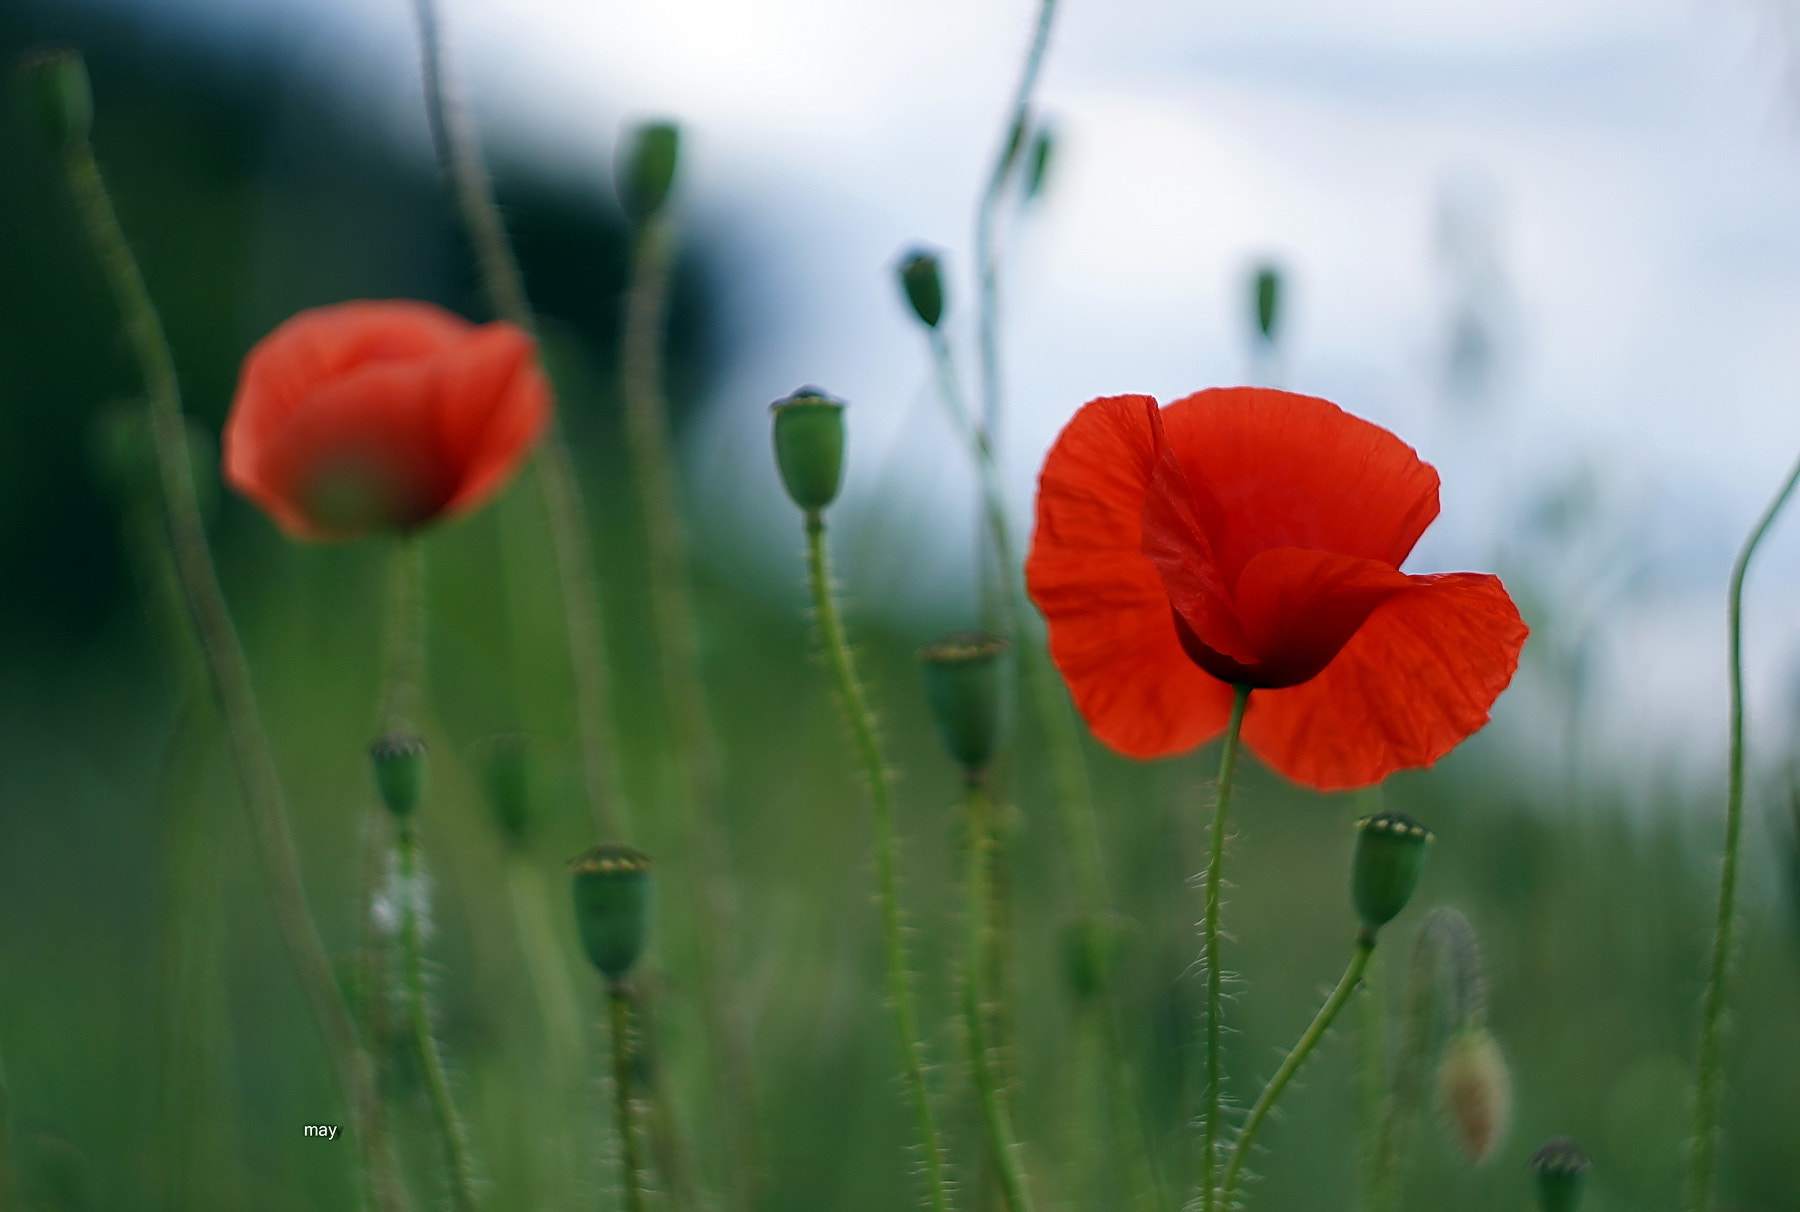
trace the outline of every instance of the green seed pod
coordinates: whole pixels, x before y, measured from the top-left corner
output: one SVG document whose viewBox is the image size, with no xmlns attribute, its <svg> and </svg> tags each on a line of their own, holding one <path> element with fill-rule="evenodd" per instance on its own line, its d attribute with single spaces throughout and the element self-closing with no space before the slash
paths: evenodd
<svg viewBox="0 0 1800 1212">
<path fill-rule="evenodd" d="M 425 773 L 425 742 L 414 733 L 391 734 L 378 740 L 370 747 L 370 756 L 377 786 L 384 804 L 397 819 L 405 819 L 414 812 L 422 795 Z"/>
<path fill-rule="evenodd" d="M 1357 834 L 1353 865 L 1352 891 L 1355 908 L 1366 929 L 1377 930 L 1395 917 L 1407 904 L 1417 886 L 1432 833 L 1410 817 L 1394 811 L 1384 811 L 1365 817 L 1356 823 Z"/>
<path fill-rule="evenodd" d="M 631 847 L 604 843 L 591 849 L 570 863 L 575 913 L 580 938 L 591 961 L 610 983 L 621 980 L 636 963 L 645 946 L 651 911 L 651 859 Z"/>
<path fill-rule="evenodd" d="M 47 134 L 61 150 L 71 151 L 87 143 L 92 124 L 93 106 L 90 81 L 81 53 L 72 47 L 51 47 L 33 53 L 20 65 L 20 75 Z"/>
<path fill-rule="evenodd" d="M 1480 1165 L 1491 1158 L 1505 1132 L 1510 1117 L 1512 1104 L 1510 1072 L 1497 1042 L 1483 1026 L 1473 1026 L 1457 1031 L 1446 1044 L 1437 1072 L 1438 1102 L 1449 1130 L 1472 1164 Z"/>
<path fill-rule="evenodd" d="M 1549 1141 L 1533 1154 L 1527 1166 L 1532 1171 L 1541 1212 L 1575 1212 L 1579 1205 L 1586 1173 L 1591 1167 L 1590 1159 L 1575 1141 L 1568 1137 L 1558 1137 Z"/>
<path fill-rule="evenodd" d="M 616 161 L 617 189 L 622 207 L 633 226 L 641 226 L 663 208 L 671 191 L 678 162 L 679 128 L 672 122 L 658 121 L 643 124 L 632 130 L 621 142 Z"/>
<path fill-rule="evenodd" d="M 962 632 L 947 637 L 919 651 L 928 705 L 946 749 L 972 779 L 984 772 L 1000 742 L 1003 729 L 1002 658 L 1007 646 L 1002 638 L 981 632 Z"/>
<path fill-rule="evenodd" d="M 524 845 L 531 821 L 531 769 L 529 740 L 521 734 L 493 736 L 480 744 L 480 766 L 485 792 L 496 823 L 503 836 L 515 847 Z"/>
<path fill-rule="evenodd" d="M 1033 201 L 1040 195 L 1046 179 L 1046 175 L 1055 150 L 1055 135 L 1048 126 L 1039 128 L 1028 151 L 1025 169 L 1024 194 L 1026 201 Z"/>
<path fill-rule="evenodd" d="M 843 412 L 846 405 L 816 388 L 804 387 L 771 405 L 774 450 L 781 477 L 791 500 L 809 514 L 824 510 L 837 496 L 841 485 L 845 439 Z"/>
<path fill-rule="evenodd" d="M 1252 289 L 1254 313 L 1257 330 L 1264 341 L 1273 343 L 1276 338 L 1282 299 L 1283 281 L 1280 269 L 1272 264 L 1264 264 L 1257 267 L 1253 275 Z"/>
<path fill-rule="evenodd" d="M 915 316 L 930 329 L 939 325 L 944 310 L 944 293 L 939 259 L 934 253 L 922 248 L 915 248 L 908 253 L 900 263 L 897 270 L 902 290 Z"/>
</svg>

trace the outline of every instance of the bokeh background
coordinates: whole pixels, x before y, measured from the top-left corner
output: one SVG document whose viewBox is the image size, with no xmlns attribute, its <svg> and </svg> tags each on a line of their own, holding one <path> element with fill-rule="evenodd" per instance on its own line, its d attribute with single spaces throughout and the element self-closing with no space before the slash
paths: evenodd
<svg viewBox="0 0 1800 1212">
<path fill-rule="evenodd" d="M 1725 576 L 1733 550 L 1800 442 L 1800 147 L 1791 9 L 1773 1 L 1619 0 L 1438 6 L 1404 0 L 1221 7 L 1065 0 L 1039 96 L 1057 145 L 1042 195 L 1007 212 L 1005 480 L 1017 521 L 1054 432 L 1090 395 L 1261 380 L 1327 396 L 1396 430 L 1443 470 L 1445 510 L 1412 567 L 1499 570 L 1535 626 L 1524 667 L 1489 731 L 1384 793 L 1440 834 L 1419 904 L 1391 928 L 1377 984 L 1393 1012 L 1421 907 L 1455 904 L 1480 932 L 1518 1111 L 1498 1159 L 1473 1171 L 1430 1125 L 1419 1133 L 1408 1203 L 1421 1208 L 1525 1208 L 1524 1157 L 1551 1133 L 1576 1134 L 1595 1157 L 1594 1210 L 1675 1207 L 1723 794 Z M 591 508 L 626 738 L 624 773 L 666 877 L 660 1054 L 701 1185 L 725 1171 L 682 951 L 690 860 L 659 820 L 669 756 L 618 415 L 617 350 L 629 237 L 610 185 L 619 130 L 650 115 L 683 123 L 682 248 L 668 362 L 700 597 L 704 667 L 725 750 L 720 824 L 738 916 L 721 948 L 755 1064 L 764 1171 L 757 1209 L 904 1208 L 914 1202 L 870 890 L 868 819 L 802 613 L 798 525 L 767 457 L 766 402 L 810 381 L 852 400 L 850 477 L 833 533 L 851 612 L 902 781 L 903 872 L 939 1085 L 971 1207 L 985 1204 L 955 1025 L 956 783 L 928 728 L 912 651 L 974 615 L 972 476 L 932 395 L 924 344 L 892 284 L 892 264 L 915 241 L 944 252 L 955 348 L 972 370 L 971 221 L 1034 6 L 454 0 L 445 18 L 537 308 Z M 230 768 L 158 563 L 156 522 L 129 413 L 140 387 L 48 148 L 10 95 L 0 121 L 0 1034 L 28 1207 L 44 1210 L 349 1208 L 351 1151 L 299 1131 L 342 1118 L 252 865 Z M 356 296 L 420 296 L 483 318 L 466 241 L 429 149 L 407 4 L 257 0 L 12 0 L 0 9 L 0 60 L 48 39 L 80 44 L 96 81 L 96 146 L 173 340 L 191 416 L 215 439 L 244 350 L 295 309 Z M 600 1000 L 564 921 L 562 861 L 591 841 L 574 790 L 569 685 L 543 518 L 530 484 L 430 539 L 433 798 L 423 834 L 436 885 L 436 999 L 493 1209 L 611 1206 L 593 1035 L 557 1042 L 518 941 L 521 916 L 548 905 L 584 1014 Z M 312 902 L 351 988 L 364 941 L 383 554 L 379 543 L 299 548 L 225 490 L 204 458 L 215 547 L 286 775 Z M 1721 1207 L 1800 1207 L 1800 884 L 1789 769 L 1800 677 L 1800 526 L 1768 544 L 1750 602 L 1753 793 Z M 1215 752 L 1144 766 L 1087 747 L 1125 944 L 1118 1003 L 1160 1162 L 1174 1181 L 1191 1172 L 1200 982 L 1193 969 L 1203 814 Z M 1358 798 L 1313 796 L 1251 769 L 1231 855 L 1232 1063 L 1246 1101 L 1336 975 L 1351 925 L 1343 888 Z M 1016 841 L 1021 1131 L 1046 1206 L 1112 1208 L 1118 1145 L 1063 969 L 1071 883 L 1028 723 L 1005 781 Z M 1269 1210 L 1350 1206 L 1361 1128 L 1348 1023 L 1286 1100 L 1253 1200 Z M 537 816 L 523 851 L 503 845 L 480 789 L 486 737 L 530 736 Z M 1248 278 L 1260 263 L 1281 266 L 1288 300 L 1274 351 L 1252 341 Z M 419 1094 L 397 1065 L 420 1204 L 437 1198 Z"/>
</svg>

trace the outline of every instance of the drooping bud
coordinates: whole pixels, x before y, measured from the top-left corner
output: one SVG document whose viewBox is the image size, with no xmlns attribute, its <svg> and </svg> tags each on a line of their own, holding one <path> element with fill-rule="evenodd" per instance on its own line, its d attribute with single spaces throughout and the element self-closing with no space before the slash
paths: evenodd
<svg viewBox="0 0 1800 1212">
<path fill-rule="evenodd" d="M 633 226 L 641 226 L 662 209 L 671 191 L 678 162 L 679 144 L 679 129 L 672 121 L 656 121 L 643 124 L 630 131 L 621 141 L 616 160 L 617 189 L 623 210 Z"/>
<path fill-rule="evenodd" d="M 515 733 L 489 737 L 479 745 L 480 768 L 485 792 L 496 823 L 503 836 L 515 847 L 524 844 L 531 822 L 531 777 L 530 744 L 526 737 Z"/>
<path fill-rule="evenodd" d="M 935 254 L 925 248 L 915 248 L 908 253 L 899 264 L 897 270 L 902 290 L 915 316 L 929 328 L 937 328 L 943 315 L 944 295 L 940 262 Z"/>
<path fill-rule="evenodd" d="M 836 497 L 841 485 L 845 439 L 844 403 L 813 387 L 803 387 L 771 405 L 774 449 L 777 463 L 786 491 L 795 504 L 810 514 L 825 509 Z"/>
<path fill-rule="evenodd" d="M 92 125 L 93 107 L 90 81 L 81 53 L 72 47 L 50 47 L 32 53 L 20 66 L 20 75 L 48 135 L 62 151 L 74 150 L 87 142 Z"/>
<path fill-rule="evenodd" d="M 1571 1137 L 1558 1137 L 1549 1141 L 1533 1154 L 1527 1165 L 1533 1174 L 1540 1212 L 1576 1212 L 1580 1202 L 1585 1176 L 1591 1165 L 1589 1157 Z"/>
<path fill-rule="evenodd" d="M 1002 658 L 1007 643 L 999 637 L 984 632 L 967 632 L 951 635 L 919 651 L 928 705 L 946 749 L 971 778 L 979 776 L 993 757 L 1003 731 Z"/>
<path fill-rule="evenodd" d="M 1258 333 L 1265 342 L 1272 343 L 1276 340 L 1281 314 L 1283 279 L 1279 267 L 1271 263 L 1263 263 L 1255 269 L 1252 279 L 1252 297 L 1255 321 Z"/>
<path fill-rule="evenodd" d="M 405 819 L 414 812 L 421 798 L 425 775 L 425 741 L 415 734 L 397 733 L 380 738 L 370 747 L 370 756 L 376 783 L 384 805 L 398 819 Z"/>
<path fill-rule="evenodd" d="M 1437 1072 L 1438 1101 L 1449 1131 L 1470 1161 L 1477 1166 L 1490 1159 L 1505 1133 L 1511 1114 L 1511 1076 L 1500 1047 L 1485 1027 L 1473 1024 L 1455 1032 L 1446 1045 Z"/>
<path fill-rule="evenodd" d="M 1042 191 L 1055 146 L 1054 130 L 1047 126 L 1039 126 L 1027 154 L 1024 181 L 1024 196 L 1027 201 L 1035 200 Z"/>
<path fill-rule="evenodd" d="M 1356 822 L 1357 835 L 1353 863 L 1352 891 L 1355 908 L 1365 927 L 1375 931 L 1395 917 L 1406 906 L 1418 884 L 1428 844 L 1434 839 L 1430 830 L 1404 814 L 1389 810 L 1367 816 Z"/>
<path fill-rule="evenodd" d="M 611 983 L 621 980 L 637 962 L 645 946 L 651 913 L 651 860 L 641 852 L 625 845 L 603 844 L 594 847 L 570 863 L 577 928 L 590 961 Z"/>
</svg>

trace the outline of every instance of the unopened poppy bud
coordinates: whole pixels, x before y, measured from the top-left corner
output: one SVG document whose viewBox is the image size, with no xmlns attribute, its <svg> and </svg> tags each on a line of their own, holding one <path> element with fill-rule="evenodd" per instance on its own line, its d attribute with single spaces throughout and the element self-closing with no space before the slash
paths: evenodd
<svg viewBox="0 0 1800 1212">
<path fill-rule="evenodd" d="M 46 131 L 61 150 L 72 150 L 86 143 L 91 129 L 93 108 L 90 82 L 81 53 L 70 46 L 41 49 L 29 56 L 21 66 L 20 73 Z"/>
<path fill-rule="evenodd" d="M 1053 155 L 1055 140 L 1053 131 L 1047 127 L 1039 127 L 1027 154 L 1024 183 L 1024 196 L 1027 201 L 1035 200 L 1042 190 L 1045 182 L 1047 171 Z"/>
<path fill-rule="evenodd" d="M 671 190 L 678 162 L 679 130 L 673 122 L 657 121 L 638 126 L 622 141 L 616 165 L 619 198 L 627 217 L 634 226 L 641 225 L 661 210 Z"/>
<path fill-rule="evenodd" d="M 979 776 L 994 756 L 1002 731 L 1001 657 L 1007 646 L 1003 639 L 980 631 L 954 634 L 919 651 L 923 671 L 927 704 L 947 750 L 971 778 Z"/>
<path fill-rule="evenodd" d="M 1357 835 L 1353 863 L 1352 891 L 1355 908 L 1365 927 L 1373 932 L 1391 920 L 1407 905 L 1418 883 L 1428 845 L 1434 839 L 1431 831 L 1403 813 L 1384 811 L 1365 817 L 1356 823 Z"/>
<path fill-rule="evenodd" d="M 1448 1128 L 1471 1162 L 1478 1165 L 1490 1159 L 1504 1134 L 1511 1112 L 1511 1086 L 1509 1070 L 1497 1042 L 1483 1026 L 1471 1026 L 1458 1030 L 1446 1044 L 1437 1072 L 1438 1102 Z"/>
<path fill-rule="evenodd" d="M 1105 914 L 1098 916 L 1085 916 L 1069 924 L 1065 937 L 1065 960 L 1070 983 L 1077 995 L 1084 999 L 1097 995 L 1107 987 L 1118 964 L 1126 927 L 1125 920 L 1116 914 Z"/>
<path fill-rule="evenodd" d="M 627 974 L 639 958 L 645 946 L 651 909 L 651 860 L 641 852 L 625 845 L 599 844 L 570 863 L 575 913 L 579 934 L 590 961 L 611 982 L 617 982 Z"/>
<path fill-rule="evenodd" d="M 517 735 L 505 735 L 489 738 L 481 747 L 481 767 L 486 794 L 497 825 L 508 841 L 516 846 L 523 844 L 530 825 L 530 753 L 527 738 Z"/>
<path fill-rule="evenodd" d="M 1275 340 L 1280 317 L 1283 281 L 1279 268 L 1272 264 L 1264 264 L 1257 267 L 1253 276 L 1252 289 L 1255 320 L 1260 337 L 1271 343 Z"/>
<path fill-rule="evenodd" d="M 148 416 L 140 402 L 132 401 L 113 406 L 97 415 L 90 432 L 90 450 L 95 470 L 108 487 L 127 505 L 159 501 L 163 489 L 160 464 Z M 183 427 L 190 474 L 202 516 L 210 516 L 217 504 L 217 444 L 206 429 L 189 419 Z"/>
<path fill-rule="evenodd" d="M 844 447 L 844 403 L 813 387 L 804 387 L 772 405 L 774 453 L 782 479 L 791 500 L 809 514 L 822 510 L 836 498 L 841 484 Z"/>
<path fill-rule="evenodd" d="M 898 265 L 898 275 L 903 292 L 916 317 L 929 328 L 937 328 L 943 314 L 944 296 L 940 263 L 936 255 L 925 249 L 913 249 Z"/>
<path fill-rule="evenodd" d="M 1540 1212 L 1576 1212 L 1580 1202 L 1585 1176 L 1591 1165 L 1590 1159 L 1577 1143 L 1569 1137 L 1558 1137 L 1549 1141 L 1533 1154 L 1527 1165 L 1533 1174 Z"/>
<path fill-rule="evenodd" d="M 422 738 L 410 733 L 400 733 L 382 737 L 371 746 L 370 755 L 376 783 L 384 805 L 398 820 L 410 816 L 416 808 L 422 795 L 425 769 L 425 744 Z"/>
</svg>

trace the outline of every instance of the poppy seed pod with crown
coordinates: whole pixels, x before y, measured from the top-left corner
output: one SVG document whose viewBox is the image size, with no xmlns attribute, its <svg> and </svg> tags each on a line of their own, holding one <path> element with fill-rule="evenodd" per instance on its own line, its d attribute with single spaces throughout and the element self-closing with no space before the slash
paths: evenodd
<svg viewBox="0 0 1800 1212">
<path fill-rule="evenodd" d="M 622 207 L 633 226 L 640 226 L 663 208 L 671 191 L 679 159 L 679 129 L 674 123 L 666 121 L 644 123 L 632 130 L 621 143 L 616 164 L 617 188 Z"/>
<path fill-rule="evenodd" d="M 844 403 L 813 387 L 803 387 L 771 405 L 774 449 L 778 468 L 786 490 L 796 505 L 810 514 L 823 510 L 836 499 L 841 485 L 845 442 Z"/>
<path fill-rule="evenodd" d="M 1357 834 L 1353 862 L 1352 897 L 1358 915 L 1367 930 L 1376 931 L 1400 913 L 1413 895 L 1421 875 L 1426 851 L 1433 838 L 1432 831 L 1400 812 L 1384 811 L 1365 817 L 1356 823 Z"/>
<path fill-rule="evenodd" d="M 915 316 L 930 329 L 939 325 L 944 310 L 944 295 L 940 263 L 936 255 L 925 249 L 913 249 L 898 265 L 898 274 L 902 290 Z"/>
<path fill-rule="evenodd" d="M 1589 1157 L 1571 1137 L 1558 1137 L 1549 1141 L 1533 1154 L 1527 1163 L 1534 1176 L 1534 1183 L 1541 1212 L 1575 1212 L 1579 1205 L 1585 1176 L 1591 1165 Z"/>
<path fill-rule="evenodd" d="M 1002 658 L 1007 643 L 999 637 L 981 632 L 963 632 L 945 638 L 919 651 L 928 706 L 946 748 L 970 778 L 978 778 L 995 754 L 1003 731 L 1001 682 Z"/>
<path fill-rule="evenodd" d="M 93 106 L 90 80 L 81 54 L 72 47 L 51 47 L 32 53 L 20 66 L 19 74 L 46 131 L 61 151 L 73 151 L 88 141 L 92 123 Z"/>
<path fill-rule="evenodd" d="M 398 819 L 404 819 L 413 813 L 421 799 L 425 774 L 425 742 L 414 733 L 390 734 L 374 742 L 370 749 L 370 757 L 378 789 L 385 807 Z"/>
<path fill-rule="evenodd" d="M 619 844 L 599 844 L 571 862 L 573 898 L 579 935 L 590 960 L 610 983 L 620 981 L 638 961 L 646 943 L 651 909 L 651 860 L 638 850 Z"/>
</svg>

